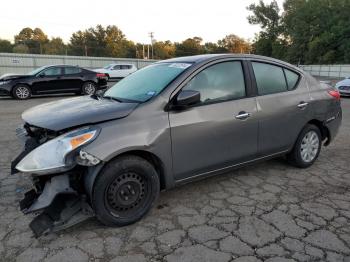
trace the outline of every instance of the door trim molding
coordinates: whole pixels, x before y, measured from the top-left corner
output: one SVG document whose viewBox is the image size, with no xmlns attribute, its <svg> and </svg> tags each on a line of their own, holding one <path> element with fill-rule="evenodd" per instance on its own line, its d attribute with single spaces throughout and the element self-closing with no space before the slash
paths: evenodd
<svg viewBox="0 0 350 262">
<path fill-rule="evenodd" d="M 193 179 L 209 176 L 214 175 L 217 173 L 222 172 L 229 169 L 237 167 L 254 162 L 274 157 L 275 156 L 281 155 L 285 153 L 289 152 L 289 150 L 283 150 L 283 151 L 260 157 L 250 160 L 227 166 L 225 167 L 209 171 L 202 173 L 186 178 L 180 179 L 175 181 L 176 184 L 180 183 L 184 183 Z"/>
</svg>

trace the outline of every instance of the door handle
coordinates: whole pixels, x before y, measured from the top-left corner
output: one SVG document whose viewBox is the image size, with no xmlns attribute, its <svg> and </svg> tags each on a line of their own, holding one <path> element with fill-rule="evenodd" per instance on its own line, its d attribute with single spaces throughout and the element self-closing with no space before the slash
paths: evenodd
<svg viewBox="0 0 350 262">
<path fill-rule="evenodd" d="M 297 108 L 304 109 L 308 104 L 308 103 L 303 101 L 301 102 L 297 105 L 299 107 Z"/>
<path fill-rule="evenodd" d="M 246 112 L 242 111 L 240 112 L 239 113 L 239 114 L 234 117 L 239 120 L 244 120 L 250 117 L 251 115 L 251 113 Z"/>
</svg>

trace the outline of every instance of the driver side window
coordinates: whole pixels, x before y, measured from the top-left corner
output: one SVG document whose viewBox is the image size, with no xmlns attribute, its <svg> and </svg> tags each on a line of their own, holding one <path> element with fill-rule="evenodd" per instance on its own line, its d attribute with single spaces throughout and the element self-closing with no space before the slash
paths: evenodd
<svg viewBox="0 0 350 262">
<path fill-rule="evenodd" d="M 242 65 L 240 61 L 232 61 L 228 62 L 222 62 L 209 67 L 205 69 L 199 73 L 187 83 L 183 90 L 192 90 L 200 92 L 201 98 L 201 103 L 207 103 L 219 101 L 224 101 L 234 99 L 242 98 L 246 96 L 244 76 Z"/>
</svg>

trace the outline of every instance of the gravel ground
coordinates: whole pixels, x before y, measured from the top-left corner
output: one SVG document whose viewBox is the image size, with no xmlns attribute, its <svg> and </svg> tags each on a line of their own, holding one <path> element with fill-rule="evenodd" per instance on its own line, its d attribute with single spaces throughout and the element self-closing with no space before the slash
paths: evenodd
<svg viewBox="0 0 350 262">
<path fill-rule="evenodd" d="M 58 234 L 51 234 L 36 240 L 27 226 L 31 218 L 20 213 L 17 202 L 21 199 L 23 191 L 30 187 L 30 180 L 24 175 L 9 176 L 10 162 L 20 149 L 13 130 L 21 123 L 20 113 L 29 107 L 59 98 L 40 97 L 25 101 L 18 101 L 4 98 L 0 99 L 1 114 L 0 119 L 0 215 L 0 261 L 129 261 L 241 261 L 350 261 L 350 161 L 350 99 L 343 99 L 343 124 L 336 140 L 328 147 L 323 149 L 317 162 L 309 169 L 297 169 L 289 166 L 282 160 L 274 160 L 239 169 L 239 170 L 193 183 L 162 193 L 156 206 L 146 217 L 136 224 L 121 228 L 107 228 L 92 219 Z"/>
</svg>

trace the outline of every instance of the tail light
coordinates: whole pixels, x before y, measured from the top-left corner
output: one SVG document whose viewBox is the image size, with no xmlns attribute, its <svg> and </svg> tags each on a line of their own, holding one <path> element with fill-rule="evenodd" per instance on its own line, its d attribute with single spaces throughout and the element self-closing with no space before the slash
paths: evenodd
<svg viewBox="0 0 350 262">
<path fill-rule="evenodd" d="M 102 73 L 98 73 L 95 75 L 99 78 L 107 77 L 106 76 L 106 74 Z"/>
<path fill-rule="evenodd" d="M 340 94 L 338 90 L 331 89 L 333 90 L 328 90 L 328 94 L 334 98 L 335 100 L 340 101 Z"/>
</svg>

